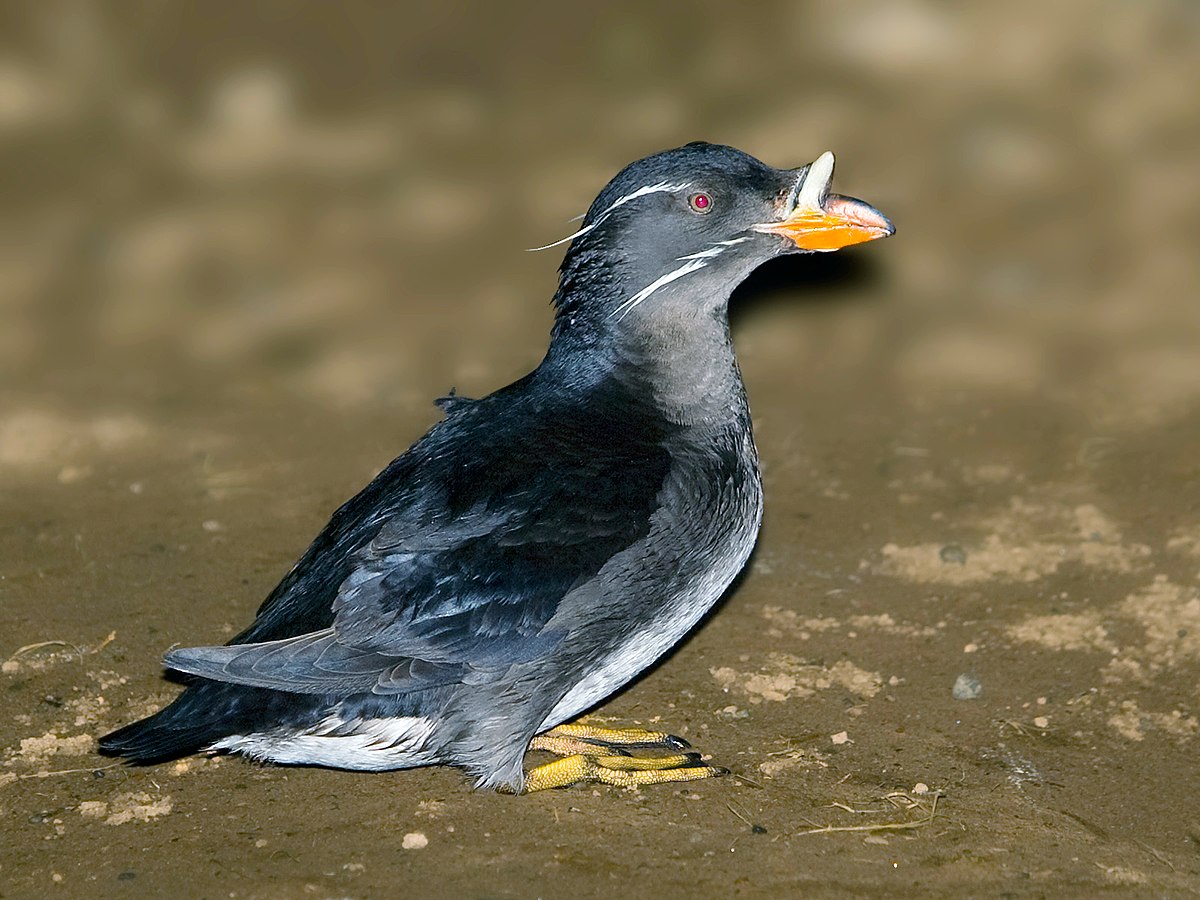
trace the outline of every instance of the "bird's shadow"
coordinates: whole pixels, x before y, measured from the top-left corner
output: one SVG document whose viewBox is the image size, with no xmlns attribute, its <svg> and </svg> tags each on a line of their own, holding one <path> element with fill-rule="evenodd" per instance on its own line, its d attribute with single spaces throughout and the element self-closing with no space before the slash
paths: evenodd
<svg viewBox="0 0 1200 900">
<path fill-rule="evenodd" d="M 732 293 L 729 311 L 731 329 L 737 329 L 740 323 L 779 303 L 829 304 L 872 295 L 869 289 L 882 282 L 883 270 L 879 261 L 870 255 L 851 252 L 798 254 L 779 257 L 760 266 Z"/>
</svg>

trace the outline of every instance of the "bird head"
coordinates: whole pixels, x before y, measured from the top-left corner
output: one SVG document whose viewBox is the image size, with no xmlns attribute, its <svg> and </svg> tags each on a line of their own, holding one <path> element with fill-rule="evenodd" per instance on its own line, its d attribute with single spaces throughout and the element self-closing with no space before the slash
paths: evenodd
<svg viewBox="0 0 1200 900">
<path fill-rule="evenodd" d="M 557 243 L 571 242 L 563 262 L 557 299 L 559 332 L 581 320 L 595 327 L 648 317 L 708 314 L 725 309 L 732 290 L 755 268 L 773 257 L 791 253 L 826 252 L 892 235 L 894 228 L 885 216 L 865 202 L 830 192 L 835 158 L 827 151 L 811 164 L 794 169 L 776 169 L 730 146 L 693 143 L 637 160 L 618 173 L 593 202 L 577 232 Z"/>
</svg>

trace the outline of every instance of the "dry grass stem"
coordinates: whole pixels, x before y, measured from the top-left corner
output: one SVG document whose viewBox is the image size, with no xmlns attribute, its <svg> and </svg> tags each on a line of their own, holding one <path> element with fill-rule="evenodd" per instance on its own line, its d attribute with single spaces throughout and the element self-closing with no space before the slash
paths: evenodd
<svg viewBox="0 0 1200 900">
<path fill-rule="evenodd" d="M 927 816 L 919 820 L 908 822 L 839 826 L 826 825 L 794 833 L 798 836 L 820 834 L 846 832 L 868 832 L 913 830 L 928 825 L 935 819 L 937 812 L 938 800 L 941 794 L 936 792 L 932 794 L 932 801 Z M 909 797 L 910 804 L 909 809 L 921 806 L 921 802 Z M 898 796 L 908 796 L 900 792 L 895 792 L 884 798 L 889 800 Z M 849 808 L 841 804 L 831 804 L 844 809 Z M 851 812 L 859 811 L 850 809 Z"/>
</svg>

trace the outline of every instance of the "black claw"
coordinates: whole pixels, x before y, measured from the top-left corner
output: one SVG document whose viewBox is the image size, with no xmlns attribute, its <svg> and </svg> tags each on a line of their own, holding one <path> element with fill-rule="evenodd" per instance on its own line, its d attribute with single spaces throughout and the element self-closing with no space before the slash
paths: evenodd
<svg viewBox="0 0 1200 900">
<path fill-rule="evenodd" d="M 594 747 L 603 752 L 595 755 L 631 756 L 630 749 L 640 749 L 639 745 L 633 744 L 618 744 L 596 738 L 588 737 L 582 737 L 575 739 L 580 742 Z"/>
<path fill-rule="evenodd" d="M 610 751 L 614 755 L 631 755 L 626 751 L 640 751 L 649 750 L 668 751 L 677 753 L 690 750 L 692 746 L 687 740 L 673 735 L 666 735 L 659 740 L 615 743 L 593 737 L 580 737 L 579 741 Z"/>
<path fill-rule="evenodd" d="M 692 746 L 687 740 L 673 735 L 666 735 L 662 738 L 654 741 L 634 742 L 620 745 L 629 748 L 639 750 L 665 750 L 677 753 L 690 750 Z"/>
</svg>

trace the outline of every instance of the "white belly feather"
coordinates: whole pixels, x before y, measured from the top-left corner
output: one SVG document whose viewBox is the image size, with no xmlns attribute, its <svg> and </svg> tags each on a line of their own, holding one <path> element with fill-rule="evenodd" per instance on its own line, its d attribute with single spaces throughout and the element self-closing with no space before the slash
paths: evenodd
<svg viewBox="0 0 1200 900">
<path fill-rule="evenodd" d="M 282 764 L 317 765 L 346 769 L 379 771 L 423 765 L 436 761 L 421 752 L 436 724 L 425 717 L 404 717 L 365 719 L 350 723 L 334 712 L 309 728 L 292 731 L 279 730 L 245 735 L 231 735 L 216 742 L 207 749 L 242 753 L 255 759 Z"/>
</svg>

